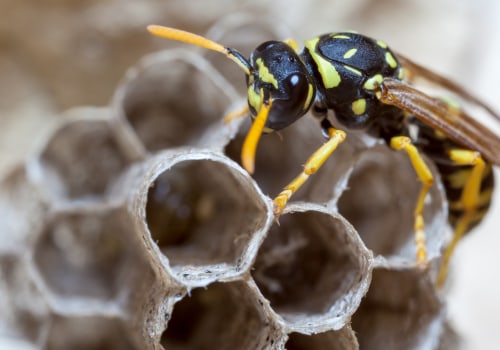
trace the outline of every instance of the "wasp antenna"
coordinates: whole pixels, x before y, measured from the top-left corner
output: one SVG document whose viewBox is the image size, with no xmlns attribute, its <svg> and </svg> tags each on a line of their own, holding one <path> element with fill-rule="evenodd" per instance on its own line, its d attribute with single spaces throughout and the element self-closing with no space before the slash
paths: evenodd
<svg viewBox="0 0 500 350">
<path fill-rule="evenodd" d="M 214 51 L 221 53 L 225 55 L 239 65 L 244 70 L 247 75 L 250 75 L 251 67 L 249 63 L 239 52 L 234 49 L 228 48 L 216 42 L 196 34 L 173 28 L 156 25 L 148 25 L 147 30 L 153 35 L 171 40 L 174 40 L 205 48 Z"/>
<path fill-rule="evenodd" d="M 242 148 L 241 158 L 243 167 L 251 174 L 254 172 L 255 162 L 255 157 L 257 146 L 261 136 L 269 114 L 270 109 L 272 104 L 272 100 L 270 100 L 269 103 L 263 103 L 257 115 L 254 120 L 250 129 L 244 141 Z"/>
</svg>

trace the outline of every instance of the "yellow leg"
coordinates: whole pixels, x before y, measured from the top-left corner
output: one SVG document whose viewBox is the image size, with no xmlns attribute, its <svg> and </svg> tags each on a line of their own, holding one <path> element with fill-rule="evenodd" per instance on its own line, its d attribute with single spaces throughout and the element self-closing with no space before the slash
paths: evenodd
<svg viewBox="0 0 500 350">
<path fill-rule="evenodd" d="M 439 289 L 443 285 L 447 275 L 451 257 L 458 242 L 468 230 L 475 216 L 480 203 L 481 184 L 485 168 L 485 163 L 480 154 L 476 152 L 468 150 L 451 150 L 449 154 L 451 160 L 457 165 L 468 165 L 473 166 L 471 173 L 466 182 L 460 198 L 461 208 L 464 212 L 462 216 L 458 221 L 455 227 L 453 238 L 443 255 L 443 259 L 441 264 L 436 283 Z"/>
<path fill-rule="evenodd" d="M 276 216 L 280 215 L 289 200 L 294 193 L 306 182 L 310 175 L 314 174 L 319 169 L 335 150 L 339 144 L 345 140 L 346 135 L 344 131 L 331 128 L 328 129 L 329 140 L 311 155 L 305 164 L 302 173 L 300 174 L 286 186 L 283 189 L 274 200 L 274 212 Z"/>
<path fill-rule="evenodd" d="M 224 124 L 227 124 L 231 122 L 232 120 L 243 117 L 249 114 L 249 108 L 247 104 L 246 104 L 242 107 L 232 111 L 225 116 L 224 120 Z"/>
<path fill-rule="evenodd" d="M 434 181 L 433 175 L 420 154 L 417 148 L 414 146 L 409 138 L 405 136 L 399 136 L 391 138 L 391 147 L 397 150 L 402 150 L 407 153 L 420 181 L 421 181 L 422 185 L 414 212 L 414 225 L 417 261 L 418 266 L 423 268 L 427 266 L 428 260 L 426 246 L 425 225 L 423 215 L 425 199 Z"/>
</svg>

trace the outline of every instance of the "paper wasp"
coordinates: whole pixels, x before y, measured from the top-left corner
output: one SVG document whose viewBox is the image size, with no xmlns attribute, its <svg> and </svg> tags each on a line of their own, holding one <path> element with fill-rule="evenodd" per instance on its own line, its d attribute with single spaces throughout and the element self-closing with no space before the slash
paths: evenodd
<svg viewBox="0 0 500 350">
<path fill-rule="evenodd" d="M 320 119 L 322 131 L 328 140 L 306 161 L 303 171 L 282 190 L 274 200 L 275 214 L 279 215 L 292 195 L 314 174 L 345 139 L 347 133 L 334 127 L 327 117 L 327 112 L 332 109 L 340 128 L 361 129 L 384 140 L 393 149 L 403 151 L 408 155 L 422 185 L 414 211 L 414 225 L 418 264 L 426 267 L 427 257 L 423 214 L 425 197 L 435 181 L 422 153 L 434 162 L 442 178 L 449 206 L 449 221 L 454 230 L 453 240 L 446 249 L 437 283 L 441 286 L 446 275 L 448 262 L 458 240 L 481 220 L 489 208 L 494 183 L 492 166 L 500 164 L 500 138 L 457 106 L 443 99 L 430 96 L 411 85 L 414 78 L 422 78 L 456 94 L 468 102 L 482 108 L 498 121 L 500 117 L 490 108 L 454 83 L 392 51 L 384 42 L 351 32 L 344 32 L 321 35 L 305 42 L 305 47 L 300 51 L 294 41 L 270 41 L 260 44 L 247 59 L 236 50 L 191 33 L 176 29 L 153 25 L 147 28 L 154 35 L 195 45 L 224 54 L 242 68 L 246 76 L 248 108 L 232 115 L 228 119 L 250 112 L 253 122 L 243 144 L 241 158 L 243 166 L 249 173 L 253 173 L 256 148 L 262 133 L 284 129 L 311 110 Z"/>
</svg>

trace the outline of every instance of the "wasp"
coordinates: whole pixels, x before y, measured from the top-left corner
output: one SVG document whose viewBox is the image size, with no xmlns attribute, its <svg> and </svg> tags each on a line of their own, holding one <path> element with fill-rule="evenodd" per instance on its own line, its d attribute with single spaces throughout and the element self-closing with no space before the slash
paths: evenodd
<svg viewBox="0 0 500 350">
<path fill-rule="evenodd" d="M 283 129 L 292 124 L 311 110 L 320 121 L 321 130 L 328 140 L 305 162 L 303 171 L 285 187 L 274 200 L 275 214 L 280 214 L 293 194 L 315 173 L 346 138 L 345 130 L 360 129 L 373 136 L 383 139 L 391 149 L 406 152 L 422 186 L 414 209 L 414 225 L 417 266 L 426 267 L 428 262 L 423 214 L 425 199 L 435 179 L 425 159 L 434 163 L 442 179 L 449 205 L 448 220 L 454 231 L 453 239 L 445 249 L 436 285 L 441 286 L 445 279 L 450 258 L 459 239 L 481 221 L 490 206 L 494 182 L 492 167 L 500 165 L 500 138 L 454 103 L 426 94 L 412 84 L 416 78 L 421 78 L 454 93 L 470 103 L 480 107 L 498 121 L 500 117 L 489 107 L 456 84 L 392 51 L 385 42 L 352 32 L 325 34 L 306 41 L 302 51 L 294 40 L 268 41 L 259 45 L 247 59 L 235 49 L 227 47 L 201 36 L 174 28 L 152 25 L 147 28 L 154 35 L 191 44 L 221 53 L 236 63 L 244 71 L 247 84 L 248 106 L 227 116 L 226 120 L 250 114 L 253 121 L 242 146 L 241 163 L 250 174 L 254 171 L 254 161 L 258 143 L 262 134 Z M 327 118 L 328 110 L 333 111 L 338 128 Z"/>
</svg>

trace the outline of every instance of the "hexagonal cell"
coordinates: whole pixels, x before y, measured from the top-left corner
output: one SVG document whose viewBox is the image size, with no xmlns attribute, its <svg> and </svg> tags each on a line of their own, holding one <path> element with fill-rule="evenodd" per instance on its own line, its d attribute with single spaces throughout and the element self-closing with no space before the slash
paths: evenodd
<svg viewBox="0 0 500 350">
<path fill-rule="evenodd" d="M 402 153 L 391 150 L 386 145 L 380 145 L 362 153 L 357 160 L 353 171 L 348 180 L 348 187 L 342 194 L 337 204 L 340 213 L 356 227 L 367 247 L 371 249 L 375 254 L 394 261 L 403 261 L 412 265 L 416 264 L 416 249 L 414 241 L 414 220 L 413 213 L 421 185 L 406 155 Z M 447 214 L 446 203 L 441 183 L 438 179 L 431 189 L 430 194 L 427 198 L 424 215 L 428 254 L 430 259 L 440 256 L 440 251 L 445 241 L 450 236 L 450 231 L 447 221 Z"/>
<path fill-rule="evenodd" d="M 94 199 L 99 199 L 104 196 L 109 185 L 130 163 L 130 157 L 125 153 L 115 135 L 108 118 L 110 114 L 108 109 L 88 108 L 80 108 L 68 112 L 68 119 L 52 134 L 35 159 L 28 164 L 29 177 L 36 181 L 43 190 L 56 201 L 72 201 Z"/>
<path fill-rule="evenodd" d="M 11 171 L 0 183 L 0 212 L 3 214 L 0 223 L 0 253 L 22 252 L 30 249 L 44 222 L 44 217 L 47 211 L 47 206 L 37 188 L 30 183 L 27 178 L 24 166 L 19 166 Z"/>
<path fill-rule="evenodd" d="M 280 348 L 282 333 L 272 321 L 266 317 L 262 309 L 262 302 L 257 300 L 255 293 L 243 280 L 238 282 L 222 283 L 218 282 L 210 285 L 206 288 L 196 288 L 175 305 L 167 328 L 163 334 L 161 344 L 167 349 L 177 350 L 186 349 L 243 349 L 276 349 Z"/>
<path fill-rule="evenodd" d="M 67 317 L 54 315 L 52 321 L 51 328 L 47 340 L 46 348 L 53 350 L 64 349 L 86 350 L 141 349 L 130 336 L 130 332 L 125 325 L 123 320 L 114 317 L 92 316 L 79 316 Z"/>
<path fill-rule="evenodd" d="M 116 92 L 113 104 L 120 119 L 126 122 L 128 134 L 135 134 L 137 138 L 136 147 L 146 147 L 142 151 L 153 152 L 172 147 L 190 145 L 207 145 L 220 148 L 230 137 L 227 130 L 216 131 L 223 128 L 222 121 L 227 109 L 239 97 L 227 81 L 201 56 L 187 50 L 169 50 L 147 56 L 140 61 L 138 65 L 130 70 Z M 222 133 L 215 137 L 209 133 Z"/>
<path fill-rule="evenodd" d="M 151 158 L 145 163 L 130 170 L 123 180 L 118 183 L 117 190 L 132 191 L 128 194 L 129 208 L 135 219 L 139 234 L 148 254 L 171 275 L 184 284 L 192 287 L 206 285 L 212 281 L 239 276 L 250 268 L 265 233 L 272 222 L 272 202 L 264 196 L 246 172 L 228 158 L 219 153 L 206 150 L 178 149 L 163 152 Z"/>
<path fill-rule="evenodd" d="M 366 249 L 350 224 L 338 214 L 329 212 L 325 207 L 311 204 L 291 204 L 279 219 L 279 224 L 272 227 L 259 252 L 252 274 L 263 295 L 270 301 L 272 307 L 284 320 L 291 330 L 307 334 L 342 328 L 356 309 L 367 289 L 371 278 L 372 258 L 370 252 Z"/>
<path fill-rule="evenodd" d="M 28 265 L 24 259 L 18 256 L 10 254 L 1 254 L 0 259 L 0 308 L 1 312 L 0 319 L 0 348 L 2 348 L 3 338 L 8 339 L 10 343 L 14 344 L 18 347 L 10 347 L 13 349 L 30 348 L 41 348 L 46 334 L 50 318 L 48 305 L 32 281 Z"/>
<path fill-rule="evenodd" d="M 132 225 L 129 217 L 124 210 L 94 206 L 67 212 L 60 212 L 54 215 L 39 238 L 34 250 L 34 263 L 40 275 L 39 284 L 46 290 L 52 306 L 61 312 L 83 312 L 116 313 L 121 306 L 116 303 L 125 301 L 118 297 L 125 297 L 131 293 L 130 287 L 140 282 L 147 267 L 137 248 Z"/>
<path fill-rule="evenodd" d="M 368 293 L 357 312 L 353 316 L 352 325 L 360 344 L 360 349 L 437 349 L 448 333 L 448 327 L 445 322 L 444 309 L 436 294 L 434 287 L 427 273 L 414 269 L 397 270 L 393 269 L 376 268 L 373 272 L 373 279 Z"/>
<path fill-rule="evenodd" d="M 308 114 L 286 129 L 267 135 L 262 135 L 256 154 L 254 179 L 265 193 L 271 196 L 275 196 L 292 180 L 303 170 L 303 165 L 307 160 L 325 141 L 319 123 Z M 336 192 L 342 192 L 345 180 L 353 164 L 353 155 L 358 145 L 357 138 L 348 138 L 325 163 L 319 171 L 315 174 L 294 194 L 293 199 L 320 203 L 330 201 Z M 240 163 L 242 146 L 250 123 L 247 119 L 234 139 L 229 142 L 225 149 L 225 154 L 236 162 Z"/>
<path fill-rule="evenodd" d="M 309 335 L 297 333 L 291 333 L 288 340 L 285 345 L 287 350 L 324 350 L 322 349 L 337 350 L 358 349 L 359 345 L 356 336 L 350 327 L 347 326 L 337 331 L 330 331 Z"/>
</svg>

